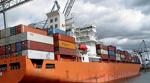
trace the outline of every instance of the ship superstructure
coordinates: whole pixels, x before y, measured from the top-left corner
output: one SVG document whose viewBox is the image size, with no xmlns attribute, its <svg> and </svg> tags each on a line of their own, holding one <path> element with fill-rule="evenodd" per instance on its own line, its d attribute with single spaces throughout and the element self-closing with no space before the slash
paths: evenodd
<svg viewBox="0 0 150 83">
<path fill-rule="evenodd" d="M 85 25 L 87 26 L 76 28 L 74 30 L 74 35 L 76 39 L 76 42 L 80 44 L 85 44 L 87 47 L 88 48 L 87 53 L 86 55 L 82 55 L 83 58 L 87 58 L 86 60 L 88 61 L 89 58 L 90 61 L 92 57 L 93 59 L 91 60 L 95 59 L 96 60 L 101 58 L 97 56 L 96 51 L 96 41 L 97 43 L 96 36 L 96 26 L 92 25 Z"/>
</svg>

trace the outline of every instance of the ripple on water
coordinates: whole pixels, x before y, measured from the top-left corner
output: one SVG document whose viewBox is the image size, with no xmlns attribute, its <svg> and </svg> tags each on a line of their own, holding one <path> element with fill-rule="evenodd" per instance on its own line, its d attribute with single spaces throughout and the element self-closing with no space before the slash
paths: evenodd
<svg viewBox="0 0 150 83">
<path fill-rule="evenodd" d="M 126 79 L 116 80 L 117 81 L 107 82 L 110 83 L 150 83 L 150 72 L 140 72 L 142 73 L 138 76 Z"/>
</svg>

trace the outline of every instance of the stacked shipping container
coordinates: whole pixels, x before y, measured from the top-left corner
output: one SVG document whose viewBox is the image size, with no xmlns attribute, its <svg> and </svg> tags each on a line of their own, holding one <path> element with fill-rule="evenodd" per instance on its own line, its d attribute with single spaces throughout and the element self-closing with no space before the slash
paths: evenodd
<svg viewBox="0 0 150 83">
<path fill-rule="evenodd" d="M 54 45 L 56 54 L 67 55 L 76 55 L 76 48 L 75 39 L 72 37 L 66 35 L 60 34 L 54 34 L 54 40 L 55 44 Z"/>
<path fill-rule="evenodd" d="M 121 54 L 122 51 L 118 49 L 117 48 L 116 55 L 116 61 L 121 61 L 121 60 L 122 52 Z"/>
<path fill-rule="evenodd" d="M 54 50 L 53 43 L 54 45 L 53 38 L 54 37 L 51 37 L 47 36 L 47 31 L 41 30 L 42 29 L 33 28 L 29 26 L 19 25 L 19 26 L 8 28 L 0 31 L 0 39 L 1 37 L 0 42 L 0 54 L 1 58 L 8 57 L 15 55 L 23 55 L 29 57 L 27 58 L 38 59 L 49 59 L 54 60 Z"/>
<path fill-rule="evenodd" d="M 125 57 L 125 61 L 128 62 L 132 62 L 131 54 L 127 51 L 124 51 Z"/>
<path fill-rule="evenodd" d="M 97 44 L 96 47 L 96 51 L 98 56 L 100 56 L 103 61 L 109 60 L 110 61 L 126 62 L 140 62 L 138 57 L 134 56 L 133 58 L 131 55 L 128 51 L 124 51 L 117 49 L 115 48 L 117 47 L 110 45 L 111 46 L 107 46 L 102 44 Z"/>
<path fill-rule="evenodd" d="M 124 51 L 119 52 L 121 53 L 121 61 L 125 62 L 125 55 Z"/>
<path fill-rule="evenodd" d="M 114 46 L 110 46 L 112 45 L 108 46 L 108 51 L 109 59 L 115 61 L 116 59 L 116 47 Z"/>
<path fill-rule="evenodd" d="M 97 44 L 96 47 L 97 50 L 96 51 L 98 55 L 99 56 L 100 56 L 102 60 L 108 60 L 109 58 L 108 53 L 107 46 L 102 44 Z"/>
<path fill-rule="evenodd" d="M 30 26 L 19 25 L 17 26 L 1 30 L 0 31 L 0 57 L 2 58 L 14 56 L 19 55 L 27 56 L 28 58 L 37 59 L 49 59 L 54 60 L 54 50 L 56 55 L 61 55 L 59 58 L 61 58 L 61 57 L 70 59 L 70 55 L 72 59 L 73 58 L 74 58 L 76 54 L 76 47 L 75 38 L 71 37 L 66 35 L 65 31 L 64 31 L 57 29 L 53 29 L 53 28 L 45 30 L 37 28 L 30 27 Z M 96 44 L 97 54 L 101 56 L 102 60 L 122 61 L 129 62 L 140 62 L 138 57 L 134 56 L 133 58 L 127 51 L 116 50 L 116 47 L 114 46 L 107 46 L 100 44 L 98 44 L 97 46 Z M 57 56 L 57 58 L 59 57 Z M 52 36 L 54 37 L 51 37 Z"/>
<path fill-rule="evenodd" d="M 55 55 L 60 55 L 59 59 L 61 56 L 63 58 L 67 58 L 71 57 L 71 58 L 75 56 L 76 54 L 76 49 L 75 38 L 62 34 L 56 33 L 58 34 L 55 34 L 53 35 L 54 39 L 55 44 L 54 42 L 55 51 Z"/>
</svg>

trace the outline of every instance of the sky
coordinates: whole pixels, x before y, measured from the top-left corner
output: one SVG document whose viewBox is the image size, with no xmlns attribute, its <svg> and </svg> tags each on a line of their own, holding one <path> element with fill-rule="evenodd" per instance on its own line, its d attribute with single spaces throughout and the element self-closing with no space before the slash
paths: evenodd
<svg viewBox="0 0 150 83">
<path fill-rule="evenodd" d="M 79 26 L 83 26 L 87 24 L 92 24 L 96 25 L 97 31 L 97 35 L 99 39 L 107 44 L 109 44 L 117 46 L 118 48 L 130 50 L 133 49 L 138 49 L 141 42 L 144 40 L 146 41 L 147 47 L 150 47 L 150 0 L 76 0 L 75 4 L 72 10 L 72 12 L 75 18 L 75 25 Z M 31 23 L 40 21 L 46 19 L 46 13 L 48 13 L 53 5 L 54 0 L 34 0 L 30 2 L 18 7 L 11 10 L 7 11 L 7 16 L 8 26 L 14 26 L 20 24 L 26 24 L 26 25 Z M 62 11 L 66 2 L 66 0 L 58 0 L 60 5 L 61 5 L 61 11 Z M 2 14 L 0 14 L 0 27 L 3 28 L 3 21 Z"/>
</svg>

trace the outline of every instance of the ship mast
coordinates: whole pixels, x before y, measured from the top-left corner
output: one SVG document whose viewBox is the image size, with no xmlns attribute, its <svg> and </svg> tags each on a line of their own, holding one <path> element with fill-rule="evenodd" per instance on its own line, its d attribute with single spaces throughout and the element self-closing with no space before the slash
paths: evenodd
<svg viewBox="0 0 150 83">
<path fill-rule="evenodd" d="M 21 5 L 27 2 L 32 1 L 30 0 L 0 0 L 0 13 L 4 14 L 3 15 L 4 25 L 5 30 L 7 28 L 7 24 L 6 15 L 6 11 L 10 10 L 11 9 Z"/>
</svg>

